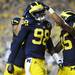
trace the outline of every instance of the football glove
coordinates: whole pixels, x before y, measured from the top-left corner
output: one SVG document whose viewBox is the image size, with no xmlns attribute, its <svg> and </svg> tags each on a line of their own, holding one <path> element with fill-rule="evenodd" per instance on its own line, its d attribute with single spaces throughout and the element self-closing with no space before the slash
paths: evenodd
<svg viewBox="0 0 75 75">
<path fill-rule="evenodd" d="M 14 74 L 14 66 L 11 64 L 10 64 L 7 69 L 8 72 L 12 74 L 13 72 Z"/>
<path fill-rule="evenodd" d="M 59 55 L 56 53 L 55 54 L 54 52 L 53 57 L 58 65 L 60 69 L 61 68 L 62 70 L 63 66 L 63 62 Z"/>
<path fill-rule="evenodd" d="M 11 22 L 12 25 L 18 25 L 20 22 L 21 18 L 17 17 L 15 17 Z"/>
</svg>

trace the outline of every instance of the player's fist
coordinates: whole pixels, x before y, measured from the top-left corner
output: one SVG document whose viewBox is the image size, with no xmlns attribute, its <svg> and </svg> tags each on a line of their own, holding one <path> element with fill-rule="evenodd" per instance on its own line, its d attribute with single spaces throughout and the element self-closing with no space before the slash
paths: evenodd
<svg viewBox="0 0 75 75">
<path fill-rule="evenodd" d="M 7 69 L 8 72 L 12 74 L 13 72 L 14 74 L 14 66 L 11 64 L 10 63 Z"/>
</svg>

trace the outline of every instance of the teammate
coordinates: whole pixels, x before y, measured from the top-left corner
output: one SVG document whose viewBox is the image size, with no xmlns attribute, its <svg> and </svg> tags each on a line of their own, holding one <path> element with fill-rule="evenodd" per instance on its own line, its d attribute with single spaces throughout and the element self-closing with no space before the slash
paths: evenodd
<svg viewBox="0 0 75 75">
<path fill-rule="evenodd" d="M 65 11 L 61 13 L 61 17 L 63 17 L 63 19 L 64 19 L 67 24 L 68 22 L 68 25 L 72 28 L 73 32 L 71 33 L 66 29 L 64 28 L 66 27 L 62 28 L 61 37 L 60 35 L 61 39 L 61 40 L 56 47 L 57 49 L 58 47 L 58 53 L 62 48 L 63 50 L 63 66 L 62 70 L 60 69 L 59 68 L 58 75 L 74 75 L 75 73 L 75 35 L 72 33 L 75 32 L 75 13 L 71 11 Z M 61 42 L 61 43 L 60 44 L 60 42 Z"/>
<path fill-rule="evenodd" d="M 11 57 L 9 55 L 8 61 L 6 65 L 6 69 L 5 70 L 4 75 L 25 75 L 24 69 L 24 65 L 25 57 L 23 48 L 24 48 L 22 44 L 19 48 L 19 50 L 17 54 L 16 53 L 16 57 L 13 64 L 12 61 L 11 62 L 9 58 Z M 19 27 L 19 23 L 22 22 L 21 19 L 22 18 L 16 17 L 12 20 L 11 25 L 12 23 L 13 35 L 13 42 L 14 40 L 17 36 L 20 30 L 21 24 Z M 13 52 L 16 52 L 11 50 L 11 55 L 13 55 Z M 13 44 L 12 42 L 11 46 Z M 11 60 L 13 60 L 12 58 Z"/>
<path fill-rule="evenodd" d="M 74 55 L 75 52 L 74 47 L 75 49 L 74 43 L 75 45 L 75 24 L 74 26 L 75 22 L 75 13 L 68 11 L 69 12 L 64 12 L 64 16 L 62 17 L 65 17 L 65 21 L 57 15 L 53 9 L 51 8 L 49 9 L 50 15 L 54 20 L 55 22 L 59 24 L 59 26 L 61 26 L 63 30 L 62 31 L 61 37 L 62 36 L 64 36 L 60 39 L 62 39 L 61 43 L 62 41 L 62 45 L 60 44 L 57 45 L 57 49 L 59 49 L 59 50 L 63 47 L 64 48 L 63 55 L 63 70 L 60 70 L 58 73 L 58 75 L 74 75 L 75 73 L 75 53 Z"/>
<path fill-rule="evenodd" d="M 23 23 L 20 31 L 18 35 L 13 42 L 15 44 L 12 44 L 11 49 L 11 50 L 15 50 L 15 53 L 12 54 L 15 56 L 12 56 L 10 55 L 11 58 L 9 58 L 12 62 L 13 63 L 15 59 L 14 59 L 19 48 L 19 45 L 23 43 L 22 42 L 25 40 L 26 41 L 24 46 L 26 47 L 24 47 L 26 59 L 25 62 L 25 69 L 26 75 L 47 75 L 47 72 L 45 64 L 44 56 L 46 47 L 48 48 L 48 50 L 49 54 L 51 49 L 53 50 L 54 48 L 50 37 L 51 29 L 52 28 L 51 23 L 46 20 L 45 17 L 45 13 L 46 9 L 44 5 L 42 3 L 38 2 L 33 2 L 35 3 L 31 3 L 27 8 L 25 13 L 25 17 L 24 24 Z M 53 55 L 56 56 L 56 55 L 57 54 Z M 10 59 L 12 58 L 13 60 Z"/>
</svg>

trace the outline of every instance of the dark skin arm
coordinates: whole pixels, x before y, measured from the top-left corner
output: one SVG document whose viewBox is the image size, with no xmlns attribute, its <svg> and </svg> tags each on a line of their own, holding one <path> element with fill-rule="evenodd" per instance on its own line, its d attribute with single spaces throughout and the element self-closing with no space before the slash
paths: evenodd
<svg viewBox="0 0 75 75">
<path fill-rule="evenodd" d="M 66 31 L 72 35 L 74 38 L 75 36 L 75 26 L 74 28 L 68 25 L 57 13 L 53 10 L 54 12 L 53 13 L 49 13 L 50 16 L 58 25 L 59 23 L 59 27 L 60 26 Z M 49 10 L 49 12 L 50 12 L 50 11 Z"/>
</svg>

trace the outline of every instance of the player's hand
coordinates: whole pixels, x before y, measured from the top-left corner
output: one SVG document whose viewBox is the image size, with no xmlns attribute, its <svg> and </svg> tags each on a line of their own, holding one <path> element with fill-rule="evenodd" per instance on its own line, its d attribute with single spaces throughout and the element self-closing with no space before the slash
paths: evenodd
<svg viewBox="0 0 75 75">
<path fill-rule="evenodd" d="M 14 74 L 14 68 L 13 64 L 9 64 L 8 68 L 7 66 L 7 71 L 12 74 L 13 72 Z"/>
<path fill-rule="evenodd" d="M 44 9 L 49 11 L 50 15 L 51 14 L 55 13 L 54 9 L 43 3 L 41 3 L 44 7 Z"/>
<path fill-rule="evenodd" d="M 58 65 L 60 69 L 61 68 L 62 70 L 63 66 L 63 62 L 60 56 L 56 53 L 55 54 L 54 52 L 53 57 Z"/>
<path fill-rule="evenodd" d="M 57 63 L 60 69 L 63 69 L 63 65 L 62 60 L 59 60 Z"/>
</svg>

